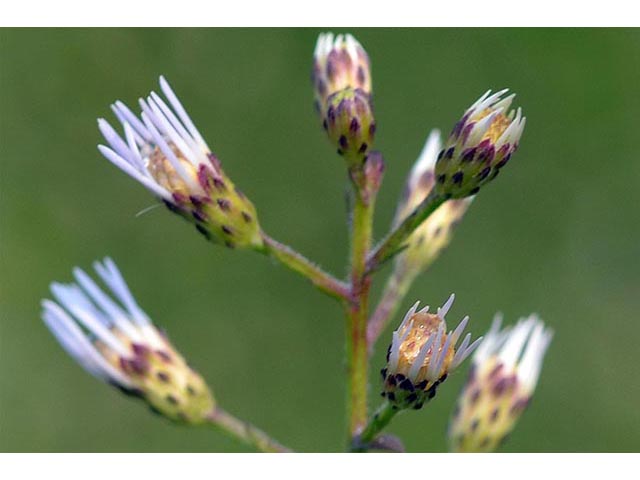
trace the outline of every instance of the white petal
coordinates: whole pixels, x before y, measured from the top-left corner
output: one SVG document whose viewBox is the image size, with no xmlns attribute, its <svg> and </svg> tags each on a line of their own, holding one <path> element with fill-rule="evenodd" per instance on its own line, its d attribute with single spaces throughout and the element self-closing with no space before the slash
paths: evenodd
<svg viewBox="0 0 640 480">
<path fill-rule="evenodd" d="M 43 300 L 43 321 L 65 349 L 83 368 L 96 377 L 105 381 L 110 380 L 123 386 L 131 388 L 132 384 L 127 377 L 113 366 L 104 358 L 67 313 L 52 301 Z"/>
<path fill-rule="evenodd" d="M 125 313 L 112 299 L 108 297 L 88 275 L 84 271 L 79 268 L 75 268 L 73 272 L 76 279 L 82 287 L 91 297 L 94 301 L 106 314 L 111 320 L 113 324 L 134 342 L 140 342 L 142 338 L 139 332 L 136 328 L 130 321 Z"/>
<path fill-rule="evenodd" d="M 200 145 L 205 152 L 210 152 L 209 148 L 192 121 L 190 117 L 168 83 L 164 76 L 160 76 L 159 82 L 160 82 L 161 89 L 178 115 L 193 137 Z"/>
<path fill-rule="evenodd" d="M 445 319 L 446 314 L 448 313 L 453 303 L 455 298 L 455 294 L 452 293 L 448 299 L 442 307 L 437 309 L 437 314 L 441 319 Z"/>
<path fill-rule="evenodd" d="M 142 184 L 154 194 L 168 201 L 173 202 L 172 195 L 165 189 L 156 182 L 150 178 L 145 176 L 128 162 L 121 157 L 115 152 L 109 148 L 102 145 L 98 145 L 98 148 L 102 155 L 127 174 Z"/>
</svg>

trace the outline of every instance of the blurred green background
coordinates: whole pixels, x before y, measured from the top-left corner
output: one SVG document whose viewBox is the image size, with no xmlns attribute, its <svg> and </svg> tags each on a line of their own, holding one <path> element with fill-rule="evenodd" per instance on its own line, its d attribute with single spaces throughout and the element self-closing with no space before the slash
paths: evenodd
<svg viewBox="0 0 640 480">
<path fill-rule="evenodd" d="M 118 98 L 135 107 L 137 97 L 157 88 L 157 75 L 165 73 L 227 171 L 256 204 L 265 230 L 342 276 L 347 256 L 344 167 L 326 140 L 314 115 L 309 76 L 317 29 L 157 30 L 0 30 L 0 272 L 0 451 L 244 451 L 246 447 L 213 431 L 176 426 L 150 414 L 143 405 L 96 381 L 75 365 L 41 323 L 39 303 L 53 280 L 70 281 L 73 265 L 89 268 L 93 260 L 111 254 L 122 270 L 139 302 L 213 386 L 222 405 L 301 451 L 340 451 L 344 440 L 343 322 L 338 304 L 309 287 L 302 279 L 259 255 L 213 247 L 184 222 L 161 207 L 138 217 L 137 213 L 154 203 L 149 193 L 100 156 L 95 145 L 102 141 L 95 120 L 101 115 L 113 120 L 108 104 Z M 430 272 L 417 280 L 403 308 L 418 300 L 434 305 L 457 292 L 452 318 L 470 314 L 473 333 L 484 333 L 497 309 L 511 322 L 534 310 L 556 331 L 533 403 L 503 451 L 635 451 L 640 445 L 640 220 L 640 160 L 638 152 L 640 61 L 640 30 L 520 29 L 353 29 L 372 59 L 378 133 L 375 145 L 386 155 L 387 171 L 378 206 L 375 229 L 378 239 L 387 231 L 406 174 L 433 126 L 448 132 L 465 108 L 487 89 L 511 88 L 527 114 L 528 124 L 516 159 L 475 201 L 452 244 Z M 430 407 L 401 415 L 389 430 L 403 437 L 409 451 L 444 451 L 446 422 L 465 375 L 463 369 L 447 381 Z M 385 334 L 373 361 L 371 399 L 375 403 L 387 340 Z"/>
</svg>

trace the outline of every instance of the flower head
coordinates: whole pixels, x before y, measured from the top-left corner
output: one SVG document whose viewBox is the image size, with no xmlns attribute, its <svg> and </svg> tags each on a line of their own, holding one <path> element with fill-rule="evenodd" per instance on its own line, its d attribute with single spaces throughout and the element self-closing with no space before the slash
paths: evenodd
<svg viewBox="0 0 640 480">
<path fill-rule="evenodd" d="M 493 451 L 499 446 L 514 427 L 518 419 L 529 404 L 540 374 L 542 363 L 553 334 L 535 314 L 521 320 L 514 326 L 500 330 L 501 318 L 497 315 L 490 330 L 474 355 L 468 379 L 459 397 L 457 405 L 450 422 L 448 436 L 453 451 Z"/>
<path fill-rule="evenodd" d="M 413 277 L 428 268 L 450 242 L 455 228 L 459 224 L 475 196 L 462 199 L 454 199 L 446 201 L 434 212 L 414 231 L 406 242 L 407 248 L 396 257 L 396 269 L 399 275 L 408 275 Z M 415 163 L 407 179 L 404 193 L 398 207 L 394 221 L 396 227 L 426 198 L 434 187 L 436 158 L 441 148 L 440 131 L 432 130 L 418 159 Z"/>
<path fill-rule="evenodd" d="M 526 121 L 519 107 L 516 112 L 508 110 L 516 94 L 501 98 L 508 90 L 502 90 L 492 95 L 489 90 L 471 106 L 455 126 L 438 157 L 435 169 L 437 191 L 451 198 L 461 198 L 476 194 L 482 186 L 495 178 L 502 167 L 506 164 L 517 149 Z"/>
<path fill-rule="evenodd" d="M 102 263 L 96 262 L 93 267 L 111 291 L 112 296 L 107 295 L 85 272 L 78 268 L 73 269 L 76 283 L 70 284 L 52 283 L 51 290 L 58 303 L 50 300 L 43 300 L 43 321 L 68 353 L 87 371 L 96 377 L 146 401 L 153 410 L 173 420 L 194 424 L 204 421 L 204 416 L 214 408 L 214 400 L 208 387 L 199 374 L 192 369 L 169 342 L 165 335 L 154 326 L 149 318 L 136 302 L 115 263 L 109 257 Z"/>
<path fill-rule="evenodd" d="M 372 90 L 369 58 L 366 52 L 359 42 L 350 34 L 335 36 L 331 33 L 324 33 L 319 35 L 314 52 L 314 62 L 312 74 L 312 80 L 315 94 L 316 106 L 319 111 L 323 110 L 330 95 L 346 88 L 359 89 L 366 95 L 370 95 Z"/>
<path fill-rule="evenodd" d="M 419 301 L 408 311 L 398 329 L 393 332 L 392 342 L 388 351 L 387 366 L 381 371 L 384 381 L 384 395 L 391 403 L 399 408 L 421 408 L 424 403 L 435 396 L 437 387 L 446 380 L 448 374 L 455 370 L 479 344 L 479 338 L 470 345 L 471 333 L 467 334 L 460 345 L 456 346 L 470 317 L 464 317 L 455 330 L 447 332 L 445 317 L 452 305 L 455 297 L 453 293 L 444 305 L 431 314 L 428 306 L 418 311 Z"/>
<path fill-rule="evenodd" d="M 124 129 L 124 136 L 119 135 L 105 119 L 98 119 L 98 125 L 109 146 L 98 145 L 99 150 L 107 159 L 146 187 L 172 210 L 195 224 L 196 228 L 208 238 L 233 247 L 261 247 L 262 241 L 255 209 L 253 205 L 225 174 L 217 157 L 212 153 L 179 100 L 165 79 L 160 76 L 160 86 L 169 104 L 154 92 L 139 101 L 142 112 L 139 119 L 123 102 L 117 101 L 111 107 Z"/>
<path fill-rule="evenodd" d="M 356 162 L 360 166 L 361 160 L 368 152 L 373 142 L 375 133 L 375 126 L 373 114 L 368 96 L 358 89 L 347 88 L 332 94 L 329 98 L 323 125 L 326 130 L 330 140 L 336 145 L 339 154 L 344 156 L 349 164 Z"/>
</svg>

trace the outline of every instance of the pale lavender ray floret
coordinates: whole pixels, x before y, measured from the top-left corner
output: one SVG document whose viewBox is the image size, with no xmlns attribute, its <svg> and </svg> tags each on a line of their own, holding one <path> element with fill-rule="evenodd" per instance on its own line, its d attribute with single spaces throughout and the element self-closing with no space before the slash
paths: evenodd
<svg viewBox="0 0 640 480">
<path fill-rule="evenodd" d="M 98 146 L 100 152 L 110 161 L 126 173 L 141 183 L 157 196 L 169 202 L 173 201 L 171 190 L 154 176 L 152 169 L 152 156 L 157 149 L 168 161 L 182 182 L 193 192 L 202 193 L 202 187 L 198 181 L 197 174 L 202 165 L 215 169 L 210 160 L 211 151 L 167 81 L 162 75 L 159 82 L 161 90 L 168 103 L 153 91 L 146 99 L 140 99 L 139 104 L 142 112 L 138 118 L 123 102 L 118 100 L 111 107 L 122 126 L 124 135 L 119 134 L 105 119 L 98 119 L 99 128 L 108 144 Z"/>
<path fill-rule="evenodd" d="M 109 358 L 95 343 L 101 343 L 116 355 L 122 358 L 130 357 L 132 353 L 131 347 L 135 344 L 146 345 L 152 348 L 161 348 L 166 344 L 147 316 L 134 299 L 118 268 L 109 257 L 102 262 L 94 262 L 94 268 L 110 290 L 110 296 L 106 293 L 81 269 L 75 268 L 73 273 L 77 283 L 63 284 L 55 282 L 51 284 L 51 291 L 57 302 L 47 299 L 42 301 L 43 310 L 41 318 L 63 347 L 84 369 L 96 377 L 106 382 L 115 384 L 126 389 L 133 389 L 135 385 L 125 373 L 114 364 L 113 358 Z"/>
<path fill-rule="evenodd" d="M 515 325 L 501 329 L 502 315 L 496 315 L 484 341 L 478 349 L 473 358 L 473 363 L 476 368 L 480 368 L 492 358 L 496 358 L 506 371 L 515 373 L 519 383 L 528 394 L 532 393 L 538 381 L 544 357 L 553 336 L 553 331 L 545 326 L 541 319 L 535 313 L 525 318 L 521 318 Z"/>
</svg>

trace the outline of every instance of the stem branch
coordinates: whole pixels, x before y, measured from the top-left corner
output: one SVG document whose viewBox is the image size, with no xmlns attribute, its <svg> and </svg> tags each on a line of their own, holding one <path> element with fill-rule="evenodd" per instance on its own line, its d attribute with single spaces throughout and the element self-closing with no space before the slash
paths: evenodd
<svg viewBox="0 0 640 480">
<path fill-rule="evenodd" d="M 370 255 L 367 262 L 367 270 L 370 271 L 374 270 L 384 262 L 390 258 L 401 248 L 403 244 L 418 226 L 432 214 L 447 198 L 437 193 L 433 188 L 428 196 L 417 206 L 415 210 L 404 219 L 402 223 L 383 240 Z"/>
<path fill-rule="evenodd" d="M 362 432 L 354 441 L 352 445 L 352 451 L 357 452 L 363 452 L 367 451 L 370 443 L 389 423 L 392 419 L 399 411 L 398 409 L 387 402 L 380 406 Z"/>
<path fill-rule="evenodd" d="M 363 199 L 360 190 L 356 189 L 352 223 L 351 262 L 351 301 L 347 307 L 347 354 L 349 383 L 348 388 L 348 402 L 349 425 L 351 437 L 358 435 L 366 423 L 367 417 L 368 352 L 366 332 L 368 303 L 369 292 L 371 281 L 366 272 L 366 259 L 371 245 L 374 198 Z"/>
<path fill-rule="evenodd" d="M 319 267 L 291 248 L 273 239 L 263 232 L 262 234 L 264 245 L 263 252 L 277 260 L 290 269 L 300 274 L 308 279 L 317 287 L 324 292 L 335 298 L 342 300 L 349 298 L 350 293 L 348 285 L 325 272 Z"/>
<path fill-rule="evenodd" d="M 291 452 L 291 450 L 277 442 L 264 432 L 256 427 L 235 417 L 219 407 L 215 407 L 207 416 L 208 423 L 230 436 L 247 444 L 262 452 L 279 453 L 284 453 Z"/>
</svg>

